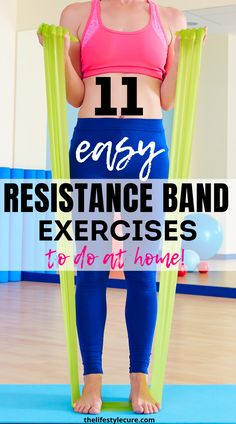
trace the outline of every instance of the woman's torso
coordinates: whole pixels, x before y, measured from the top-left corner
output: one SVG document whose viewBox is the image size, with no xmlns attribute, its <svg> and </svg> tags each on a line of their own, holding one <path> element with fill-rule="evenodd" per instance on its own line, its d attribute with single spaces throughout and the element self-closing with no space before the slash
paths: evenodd
<svg viewBox="0 0 236 424">
<path fill-rule="evenodd" d="M 160 98 L 160 91 L 162 80 L 158 78 L 140 73 L 105 72 L 97 75 L 84 78 L 85 93 L 83 101 L 78 114 L 79 117 L 109 117 L 110 115 L 95 114 L 96 108 L 101 108 L 101 85 L 96 84 L 96 76 L 110 78 L 110 87 L 111 99 L 110 103 L 111 107 L 117 109 L 112 116 L 126 118 L 126 117 L 153 118 L 157 119 L 162 117 L 162 112 Z M 137 2 L 129 5 L 103 0 L 101 2 L 97 0 L 99 2 L 98 9 L 96 13 L 100 14 L 99 19 L 99 23 L 105 39 L 109 40 L 109 28 L 118 34 L 116 34 L 118 43 L 120 40 L 121 32 L 125 32 L 125 37 L 122 38 L 122 42 L 130 37 L 138 43 L 141 40 L 146 43 L 148 52 L 150 56 L 151 48 L 146 32 L 152 30 L 151 14 L 156 12 L 151 10 L 150 3 L 137 0 Z M 127 115 L 122 112 L 121 108 L 127 107 L 127 85 L 122 84 L 122 77 L 135 77 L 137 86 L 137 107 L 142 109 L 142 114 Z M 87 33 L 92 30 L 91 23 L 91 2 L 83 4 L 84 9 L 78 30 L 78 37 L 82 44 L 79 57 L 81 70 L 81 55 L 86 46 L 83 46 L 83 41 Z M 153 17 L 156 19 L 158 17 L 161 27 L 166 44 L 162 46 L 168 50 L 168 44 L 171 39 L 171 35 L 165 22 L 161 16 L 160 10 L 158 7 L 158 15 Z M 159 34 L 152 34 L 151 42 L 160 41 L 155 39 Z M 94 53 L 99 55 L 99 50 L 102 46 L 98 46 L 98 52 Z M 102 48 L 106 49 L 105 44 Z"/>
</svg>

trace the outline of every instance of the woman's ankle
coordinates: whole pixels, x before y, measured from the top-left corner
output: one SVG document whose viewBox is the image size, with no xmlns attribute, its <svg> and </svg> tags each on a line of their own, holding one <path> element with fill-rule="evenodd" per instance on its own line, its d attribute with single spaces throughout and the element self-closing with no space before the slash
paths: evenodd
<svg viewBox="0 0 236 424">
<path fill-rule="evenodd" d="M 94 384 L 95 383 L 100 384 L 98 383 L 102 384 L 102 376 L 104 375 L 96 373 L 91 374 L 93 373 L 84 375 L 84 383 L 89 384 L 90 382 Z"/>
<path fill-rule="evenodd" d="M 146 373 L 138 372 L 133 372 L 131 373 L 130 374 L 130 381 L 147 381 L 147 375 Z"/>
</svg>

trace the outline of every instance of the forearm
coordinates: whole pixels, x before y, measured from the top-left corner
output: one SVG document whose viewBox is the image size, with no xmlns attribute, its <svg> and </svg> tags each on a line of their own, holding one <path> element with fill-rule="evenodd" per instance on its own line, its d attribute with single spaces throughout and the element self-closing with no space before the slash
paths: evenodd
<svg viewBox="0 0 236 424">
<path fill-rule="evenodd" d="M 177 76 L 178 64 L 175 60 L 170 69 L 161 86 L 161 105 L 164 110 L 169 110 L 173 108 L 175 99 L 176 89 Z"/>
<path fill-rule="evenodd" d="M 85 89 L 84 84 L 82 80 L 79 76 L 75 70 L 73 66 L 69 55 L 65 55 L 65 67 L 66 89 L 66 93 L 67 101 L 73 106 L 77 108 L 81 105 L 84 97 L 84 93 Z"/>
</svg>

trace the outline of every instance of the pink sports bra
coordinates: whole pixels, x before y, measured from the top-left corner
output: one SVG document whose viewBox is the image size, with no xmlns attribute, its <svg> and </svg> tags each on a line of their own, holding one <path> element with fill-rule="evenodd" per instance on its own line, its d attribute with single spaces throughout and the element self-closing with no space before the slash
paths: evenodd
<svg viewBox="0 0 236 424">
<path fill-rule="evenodd" d="M 150 14 L 149 23 L 142 29 L 130 32 L 124 32 L 111 29 L 104 26 L 101 19 L 100 4 L 100 0 L 91 0 L 91 12 L 81 39 L 81 63 L 82 77 L 87 78 L 91 76 L 108 73 L 124 73 L 141 74 L 157 78 L 163 80 L 166 73 L 166 67 L 168 47 L 168 42 L 159 17 L 158 6 L 150 0 L 148 0 Z"/>
</svg>

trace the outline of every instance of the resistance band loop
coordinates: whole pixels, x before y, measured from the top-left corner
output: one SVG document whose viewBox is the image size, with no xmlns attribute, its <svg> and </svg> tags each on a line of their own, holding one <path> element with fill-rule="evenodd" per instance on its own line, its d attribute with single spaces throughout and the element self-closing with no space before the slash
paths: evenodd
<svg viewBox="0 0 236 424">
<path fill-rule="evenodd" d="M 182 30 L 177 33 L 180 37 L 180 46 L 176 93 L 174 115 L 171 145 L 169 180 L 178 179 L 188 179 L 189 173 L 192 145 L 193 129 L 196 106 L 197 94 L 200 72 L 201 56 L 204 37 L 206 32 L 204 28 L 192 29 Z M 160 286 L 158 304 L 158 316 L 154 341 L 153 352 L 153 363 L 151 385 L 151 392 L 153 397 L 161 404 L 165 372 L 167 360 L 173 313 L 178 271 L 177 267 L 172 271 L 167 271 L 162 266 L 160 278 Z M 181 250 L 181 242 L 179 237 L 177 242 L 170 242 L 164 241 L 162 254 L 164 255 L 168 252 L 176 252 L 180 254 Z M 173 213 L 170 217 L 166 213 L 166 219 L 173 219 Z M 180 214 L 176 214 L 177 222 L 180 218 Z"/>
<path fill-rule="evenodd" d="M 69 31 L 61 27 L 57 27 L 52 25 L 42 24 L 37 32 L 42 35 L 43 39 L 45 70 L 47 101 L 48 120 L 50 143 L 50 153 L 53 179 L 64 179 L 70 179 L 68 147 L 68 132 L 66 108 L 65 68 L 64 65 L 64 37 Z M 78 368 L 77 343 L 76 318 L 75 307 L 75 298 L 74 271 L 66 271 L 64 266 L 64 270 L 60 270 L 60 281 L 65 328 L 71 388 L 72 404 L 80 397 L 79 389 Z M 58 242 L 58 251 L 74 256 L 69 243 Z M 61 213 L 58 219 L 63 222 L 69 217 Z M 75 37 L 70 36 L 72 41 L 78 41 Z"/>
<path fill-rule="evenodd" d="M 190 163 L 193 127 L 196 105 L 197 90 L 199 78 L 202 46 L 205 33 L 204 27 L 199 29 L 183 30 L 178 33 L 180 37 L 180 47 L 175 106 L 171 148 L 169 179 L 184 179 L 188 177 Z M 64 54 L 64 37 L 69 31 L 61 27 L 52 25 L 42 24 L 38 31 L 43 38 L 48 116 L 52 173 L 53 179 L 69 179 L 68 131 L 66 113 L 66 100 Z M 177 278 L 177 271 L 167 271 L 161 270 L 159 301 L 159 311 L 154 342 L 153 363 L 151 387 L 151 394 L 161 404 L 164 379 L 173 312 Z M 63 308 L 72 398 L 72 405 L 80 396 L 79 390 L 76 323 L 75 304 L 74 272 L 62 270 L 60 274 L 60 278 Z M 180 251 L 180 242 L 172 242 L 171 250 Z M 117 401 L 103 406 L 116 410 Z M 170 251 L 168 244 L 164 242 L 163 251 Z M 122 404 L 123 409 L 130 409 L 129 404 Z M 72 41 L 77 41 L 76 37 L 70 36 Z M 71 249 L 65 244 L 63 248 Z"/>
</svg>

